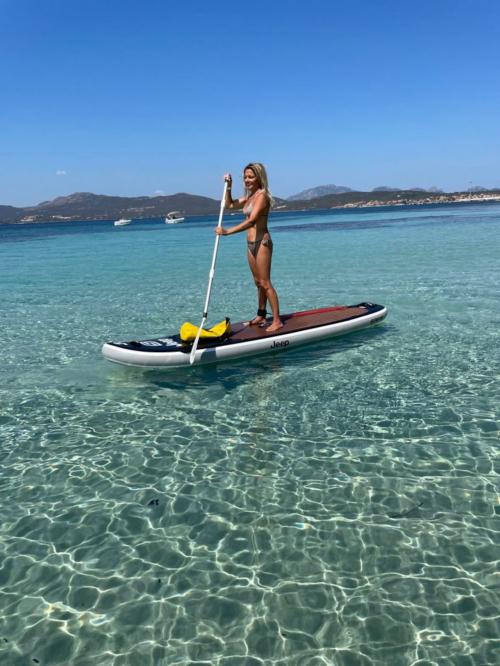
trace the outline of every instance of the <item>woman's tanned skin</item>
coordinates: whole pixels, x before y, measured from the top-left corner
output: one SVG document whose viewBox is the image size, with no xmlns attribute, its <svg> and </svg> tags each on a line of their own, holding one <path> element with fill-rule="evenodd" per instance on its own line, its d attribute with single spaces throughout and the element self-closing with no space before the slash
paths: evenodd
<svg viewBox="0 0 500 666">
<path fill-rule="evenodd" d="M 232 179 L 231 174 L 225 174 L 224 178 L 227 184 L 225 207 L 231 209 L 242 209 L 246 216 L 243 222 L 230 228 L 219 227 L 214 231 L 220 235 L 230 235 L 246 230 L 248 247 L 247 253 L 248 261 L 258 292 L 258 314 L 249 324 L 254 325 L 262 324 L 266 320 L 264 312 L 268 301 L 273 315 L 272 323 L 266 328 L 266 332 L 275 332 L 283 326 L 279 312 L 279 302 L 277 294 L 271 282 L 271 266 L 273 247 L 272 241 L 268 229 L 268 217 L 271 206 L 271 198 L 267 184 L 267 175 L 263 166 L 259 163 L 253 163 L 244 168 L 243 179 L 245 190 L 245 195 L 239 199 L 232 199 Z"/>
</svg>

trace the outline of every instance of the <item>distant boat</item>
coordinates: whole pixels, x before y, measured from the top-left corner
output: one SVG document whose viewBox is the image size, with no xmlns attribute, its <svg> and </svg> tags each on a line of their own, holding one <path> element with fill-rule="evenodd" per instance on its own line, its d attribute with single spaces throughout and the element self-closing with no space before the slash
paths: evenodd
<svg viewBox="0 0 500 666">
<path fill-rule="evenodd" d="M 181 215 L 180 211 L 173 211 L 168 213 L 165 219 L 165 223 L 168 224 L 173 224 L 182 222 L 186 219 Z"/>
<path fill-rule="evenodd" d="M 133 221 L 130 219 L 126 219 L 122 218 L 118 220 L 117 220 L 114 222 L 114 226 L 125 226 L 131 223 Z"/>
</svg>

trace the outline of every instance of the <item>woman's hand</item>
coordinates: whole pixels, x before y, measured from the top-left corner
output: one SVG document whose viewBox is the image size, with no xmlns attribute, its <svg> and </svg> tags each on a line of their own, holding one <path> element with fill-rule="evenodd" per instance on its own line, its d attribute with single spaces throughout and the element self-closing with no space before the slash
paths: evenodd
<svg viewBox="0 0 500 666">
<path fill-rule="evenodd" d="M 221 227 L 216 227 L 215 229 L 215 233 L 218 235 L 228 235 L 228 231 L 225 228 Z"/>
<path fill-rule="evenodd" d="M 228 188 L 231 188 L 232 184 L 232 177 L 230 173 L 226 173 L 224 176 L 224 181 L 228 184 Z"/>
</svg>

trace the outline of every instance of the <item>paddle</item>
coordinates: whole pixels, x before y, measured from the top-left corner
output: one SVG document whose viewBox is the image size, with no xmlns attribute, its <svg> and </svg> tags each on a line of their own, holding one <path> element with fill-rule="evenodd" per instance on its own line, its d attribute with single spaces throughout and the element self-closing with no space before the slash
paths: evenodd
<svg viewBox="0 0 500 666">
<path fill-rule="evenodd" d="M 216 238 L 213 253 L 211 266 L 209 274 L 208 286 L 203 313 L 203 317 L 190 353 L 190 364 L 192 365 L 194 362 L 201 331 L 205 323 L 208 316 L 208 308 L 210 297 L 212 284 L 215 272 L 216 261 L 220 236 L 216 234 Z M 228 184 L 226 180 L 221 201 L 219 218 L 217 227 L 221 226 L 223 217 L 226 195 Z"/>
</svg>

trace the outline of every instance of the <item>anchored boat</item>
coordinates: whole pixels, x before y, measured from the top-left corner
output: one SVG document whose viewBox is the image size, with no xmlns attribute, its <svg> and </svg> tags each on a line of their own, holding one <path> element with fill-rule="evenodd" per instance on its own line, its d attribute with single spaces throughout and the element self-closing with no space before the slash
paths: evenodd
<svg viewBox="0 0 500 666">
<path fill-rule="evenodd" d="M 168 224 L 174 224 L 179 223 L 184 221 L 185 219 L 179 211 L 173 211 L 169 213 L 168 213 L 166 217 L 165 218 L 165 223 Z"/>
</svg>

